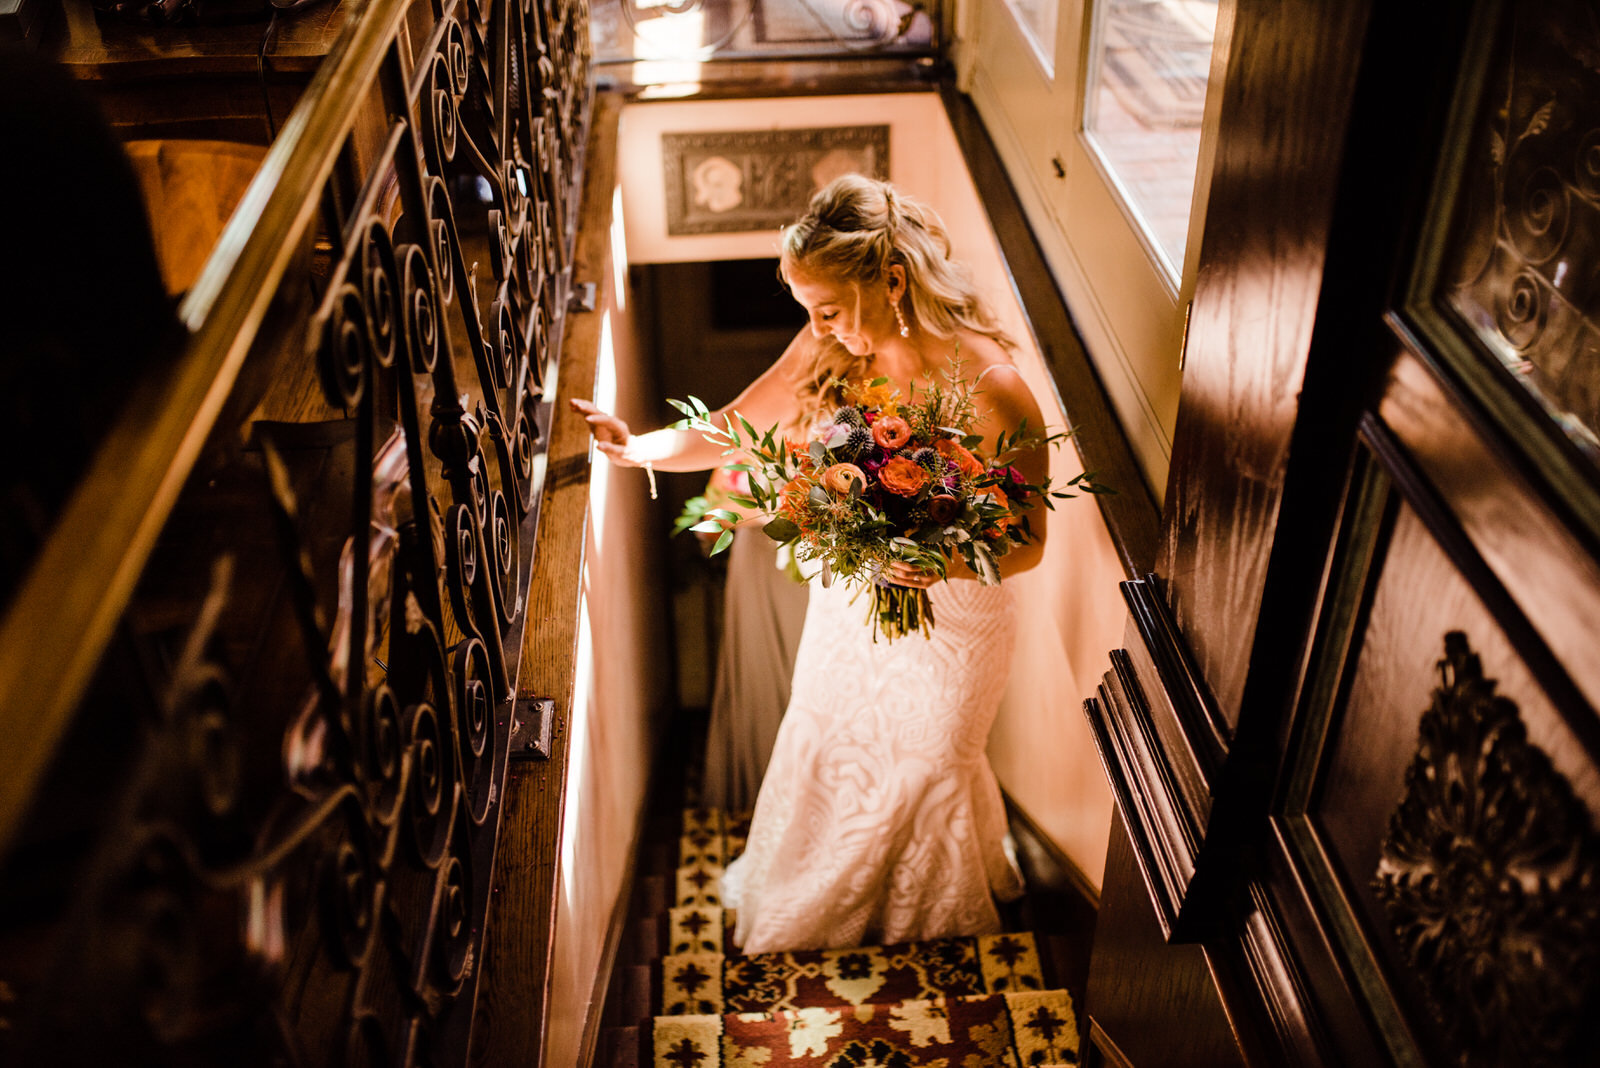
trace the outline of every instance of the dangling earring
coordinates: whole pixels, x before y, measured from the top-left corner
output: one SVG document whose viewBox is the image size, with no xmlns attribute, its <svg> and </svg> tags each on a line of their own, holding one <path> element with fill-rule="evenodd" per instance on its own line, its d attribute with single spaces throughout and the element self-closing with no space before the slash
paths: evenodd
<svg viewBox="0 0 1600 1068">
<path fill-rule="evenodd" d="M 902 310 L 900 302 L 898 300 L 893 303 L 893 307 L 898 326 L 898 332 L 902 338 L 909 338 L 910 331 Z"/>
</svg>

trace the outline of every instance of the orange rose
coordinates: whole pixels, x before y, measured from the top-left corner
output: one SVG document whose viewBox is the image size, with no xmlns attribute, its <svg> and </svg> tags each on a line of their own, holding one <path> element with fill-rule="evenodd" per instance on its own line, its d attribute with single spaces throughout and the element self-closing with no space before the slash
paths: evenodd
<svg viewBox="0 0 1600 1068">
<path fill-rule="evenodd" d="M 824 488 L 839 496 L 850 495 L 852 483 L 864 490 L 867 483 L 866 474 L 856 465 L 849 463 L 837 463 L 823 470 L 821 481 Z"/>
<path fill-rule="evenodd" d="M 940 494 L 931 498 L 928 503 L 929 518 L 937 524 L 944 525 L 953 521 L 960 514 L 960 503 L 956 497 L 948 494 Z"/>
<path fill-rule="evenodd" d="M 896 449 L 906 444 L 911 439 L 911 427 L 904 419 L 893 415 L 883 415 L 872 424 L 872 435 L 877 444 L 886 449 Z"/>
<path fill-rule="evenodd" d="M 940 439 L 935 442 L 934 447 L 938 453 L 953 462 L 962 473 L 970 477 L 975 477 L 983 473 L 984 468 L 981 462 L 967 449 L 959 443 L 948 439 Z"/>
<path fill-rule="evenodd" d="M 927 471 L 907 457 L 897 456 L 889 460 L 878 472 L 879 483 L 889 492 L 905 497 L 915 496 L 927 483 L 929 477 Z"/>
</svg>

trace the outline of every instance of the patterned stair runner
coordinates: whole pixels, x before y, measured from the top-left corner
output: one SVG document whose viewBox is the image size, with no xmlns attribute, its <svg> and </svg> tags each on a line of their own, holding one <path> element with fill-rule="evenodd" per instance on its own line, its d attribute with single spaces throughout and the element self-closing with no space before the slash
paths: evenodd
<svg viewBox="0 0 1600 1068">
<path fill-rule="evenodd" d="M 780 1068 L 791 1065 L 813 1068 L 1019 1068 L 1077 1064 L 1078 1035 L 1072 1001 L 1065 991 L 1047 989 L 1033 935 L 1017 933 L 860 948 L 742 955 L 731 945 L 732 915 L 721 906 L 721 877 L 726 864 L 742 850 L 748 822 L 713 811 L 686 810 L 664 924 L 653 924 L 656 959 L 648 964 L 650 1018 L 630 1033 L 632 1048 L 622 1055 L 613 1048 L 612 1068 Z"/>
</svg>

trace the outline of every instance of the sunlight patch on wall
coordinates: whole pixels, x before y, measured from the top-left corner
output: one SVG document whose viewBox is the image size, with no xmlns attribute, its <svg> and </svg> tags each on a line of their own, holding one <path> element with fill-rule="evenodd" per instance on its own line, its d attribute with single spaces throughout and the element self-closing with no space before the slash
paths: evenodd
<svg viewBox="0 0 1600 1068">
<path fill-rule="evenodd" d="M 638 22 L 634 27 L 635 56 L 644 57 L 632 66 L 632 79 L 638 85 L 682 87 L 685 94 L 698 90 L 701 68 L 699 57 L 704 49 L 704 13 L 687 12 Z"/>
<path fill-rule="evenodd" d="M 572 706 L 568 711 L 568 766 L 567 797 L 581 803 L 567 803 L 564 810 L 561 849 L 561 883 L 568 915 L 573 914 L 578 904 L 574 897 L 583 887 L 583 873 L 577 853 L 582 838 L 581 825 L 585 811 L 584 801 L 590 797 L 586 781 L 593 762 L 588 758 L 590 706 L 593 683 L 593 642 L 588 602 L 586 577 L 584 597 L 580 598 L 576 660 Z M 605 465 L 595 465 L 597 474 Z"/>
<path fill-rule="evenodd" d="M 612 202 L 612 221 L 610 229 L 611 254 L 613 270 L 613 290 L 614 310 L 607 313 L 607 324 L 609 328 L 611 316 L 625 314 L 627 306 L 627 288 L 626 279 L 629 263 L 625 237 L 625 228 L 621 187 L 620 182 L 614 187 Z M 614 365 L 614 360 L 607 359 L 607 353 L 602 352 L 602 366 Z"/>
</svg>

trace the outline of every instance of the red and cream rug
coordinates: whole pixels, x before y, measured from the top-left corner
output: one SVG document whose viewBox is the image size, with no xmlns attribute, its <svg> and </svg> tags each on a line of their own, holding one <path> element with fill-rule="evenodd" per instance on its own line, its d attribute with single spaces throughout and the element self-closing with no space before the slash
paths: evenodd
<svg viewBox="0 0 1600 1068">
<path fill-rule="evenodd" d="M 716 812 L 686 811 L 672 906 L 668 913 L 661 955 L 651 972 L 651 1019 L 640 1031 L 640 1058 L 659 1068 L 1015 1068 L 1078 1064 L 1079 1037 L 1072 1001 L 1066 991 L 1048 989 L 1033 935 L 1017 933 L 839 950 L 740 955 L 728 942 L 733 918 L 721 907 L 720 878 L 724 865 L 742 849 L 745 825 Z"/>
</svg>

